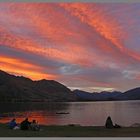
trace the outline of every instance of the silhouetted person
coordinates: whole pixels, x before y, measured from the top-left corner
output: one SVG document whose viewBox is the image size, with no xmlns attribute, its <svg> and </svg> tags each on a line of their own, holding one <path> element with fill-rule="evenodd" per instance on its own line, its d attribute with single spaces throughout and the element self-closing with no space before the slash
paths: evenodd
<svg viewBox="0 0 140 140">
<path fill-rule="evenodd" d="M 25 119 L 25 120 L 21 122 L 20 127 L 21 130 L 28 130 L 30 128 L 30 124 L 31 124 L 28 120 L 28 118 Z"/>
<path fill-rule="evenodd" d="M 109 115 L 106 121 L 105 126 L 107 128 L 121 128 L 121 126 L 117 124 L 113 125 L 113 123 L 110 116 Z"/>
<path fill-rule="evenodd" d="M 16 119 L 12 119 L 9 123 L 8 125 L 10 129 L 13 129 L 17 126 Z"/>
<path fill-rule="evenodd" d="M 31 130 L 35 131 L 39 131 L 40 129 L 40 128 L 37 122 L 35 121 L 37 120 L 33 120 L 31 123 L 30 128 L 31 126 Z"/>
<path fill-rule="evenodd" d="M 105 126 L 107 128 L 114 128 L 113 123 L 110 116 L 108 116 L 106 121 Z"/>
</svg>

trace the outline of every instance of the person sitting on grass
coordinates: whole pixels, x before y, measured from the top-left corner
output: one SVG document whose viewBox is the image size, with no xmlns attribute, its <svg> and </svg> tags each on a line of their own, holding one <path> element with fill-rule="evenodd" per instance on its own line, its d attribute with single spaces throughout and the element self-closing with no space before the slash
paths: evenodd
<svg viewBox="0 0 140 140">
<path fill-rule="evenodd" d="M 40 128 L 37 122 L 35 121 L 37 120 L 34 120 L 32 121 L 30 126 L 31 130 L 35 131 L 39 131 L 40 129 Z"/>
<path fill-rule="evenodd" d="M 113 125 L 113 124 L 112 120 L 110 116 L 108 116 L 106 121 L 105 126 L 107 128 L 111 128 L 109 129 L 114 128 L 121 128 L 121 126 L 117 124 Z"/>
<path fill-rule="evenodd" d="M 25 120 L 21 122 L 20 127 L 21 130 L 29 130 L 30 126 L 31 123 L 27 120 L 29 119 L 27 117 Z"/>
<path fill-rule="evenodd" d="M 17 125 L 16 120 L 15 118 L 11 120 L 8 125 L 10 129 L 14 129 Z"/>
<path fill-rule="evenodd" d="M 114 127 L 113 124 L 112 120 L 110 116 L 108 116 L 106 121 L 105 126 L 107 128 L 113 128 Z"/>
</svg>

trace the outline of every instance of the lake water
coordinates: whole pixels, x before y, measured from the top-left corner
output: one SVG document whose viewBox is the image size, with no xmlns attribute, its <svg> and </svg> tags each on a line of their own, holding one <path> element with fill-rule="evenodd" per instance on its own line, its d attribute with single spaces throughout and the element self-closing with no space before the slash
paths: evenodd
<svg viewBox="0 0 140 140">
<path fill-rule="evenodd" d="M 105 124 L 105 119 L 106 121 L 107 116 L 111 116 L 113 122 L 124 126 L 129 126 L 135 123 L 140 123 L 140 101 L 106 101 L 104 102 L 79 102 L 59 103 L 1 103 L 0 106 L 0 123 L 4 123 L 9 121 L 10 120 L 15 117 L 16 118 L 18 123 L 22 121 L 25 117 L 29 117 L 29 120 L 35 119 L 40 123 L 38 124 L 53 125 L 58 125 L 75 124 L 79 124 L 83 126 L 90 126 L 88 125 L 96 126 L 100 126 Z M 57 114 L 57 112 L 67 112 L 70 114 Z"/>
</svg>

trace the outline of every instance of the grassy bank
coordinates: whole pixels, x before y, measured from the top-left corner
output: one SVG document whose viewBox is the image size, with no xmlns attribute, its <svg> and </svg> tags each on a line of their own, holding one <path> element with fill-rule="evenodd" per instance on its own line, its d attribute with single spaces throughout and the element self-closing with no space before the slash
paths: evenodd
<svg viewBox="0 0 140 140">
<path fill-rule="evenodd" d="M 42 130 L 43 131 L 36 132 L 38 131 L 34 131 L 28 130 L 29 131 L 17 130 L 11 130 L 7 128 L 6 124 L 0 124 L 0 137 L 140 137 L 140 127 L 138 128 L 132 128 L 128 127 L 119 129 L 107 129 L 103 127 L 98 127 L 90 126 L 86 127 L 78 126 L 41 126 Z"/>
</svg>

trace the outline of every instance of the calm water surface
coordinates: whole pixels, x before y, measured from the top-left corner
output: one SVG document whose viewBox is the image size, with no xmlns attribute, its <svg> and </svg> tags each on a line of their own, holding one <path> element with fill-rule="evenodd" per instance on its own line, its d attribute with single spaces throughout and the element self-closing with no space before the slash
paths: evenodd
<svg viewBox="0 0 140 140">
<path fill-rule="evenodd" d="M 58 125 L 75 124 L 79 124 L 85 126 L 91 125 L 96 126 L 100 126 L 105 124 L 105 119 L 106 121 L 107 116 L 111 116 L 114 123 L 117 123 L 124 126 L 129 126 L 135 123 L 140 123 L 140 101 L 108 101 L 104 102 L 80 102 L 60 103 L 6 103 L 0 104 L 0 122 L 4 123 L 7 122 L 14 117 L 17 119 L 17 122 L 21 122 L 25 117 L 29 117 L 29 120 L 36 119 L 40 124 L 51 125 Z M 57 112 L 67 112 L 70 114 L 57 114 Z"/>
</svg>

